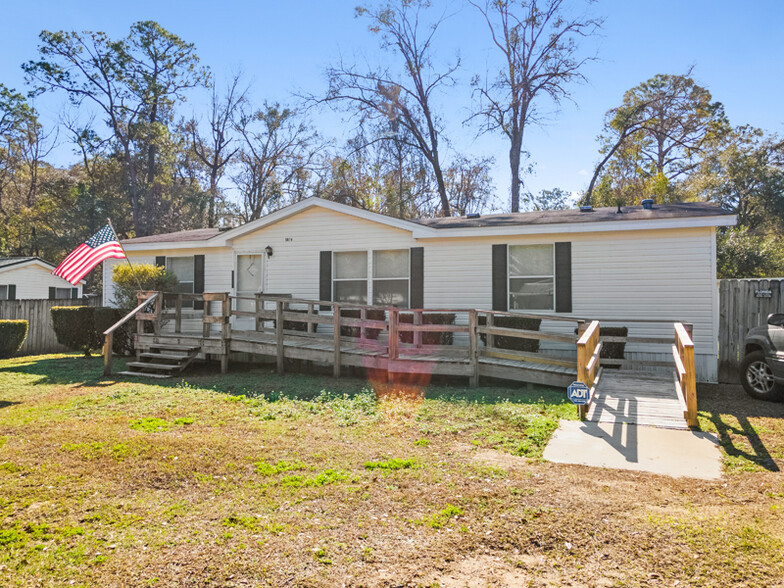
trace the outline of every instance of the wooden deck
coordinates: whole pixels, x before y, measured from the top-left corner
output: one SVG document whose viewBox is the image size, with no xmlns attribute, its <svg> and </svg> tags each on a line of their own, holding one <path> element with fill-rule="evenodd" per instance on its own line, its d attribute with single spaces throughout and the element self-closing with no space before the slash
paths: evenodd
<svg viewBox="0 0 784 588">
<path fill-rule="evenodd" d="M 587 415 L 587 421 L 610 423 L 623 423 L 681 429 L 688 429 L 684 414 L 685 408 L 676 389 L 674 372 L 662 373 L 604 369 L 597 385 L 593 401 Z"/>
<path fill-rule="evenodd" d="M 675 321 L 673 338 L 601 337 L 599 322 L 557 315 L 543 315 L 474 309 L 404 309 L 301 299 L 283 295 L 257 295 L 253 298 L 232 296 L 228 293 L 190 294 L 140 291 L 138 307 L 105 332 L 104 374 L 111 374 L 113 331 L 135 317 L 137 361 L 130 363 L 142 376 L 173 369 L 169 358 L 159 352 L 162 345 L 197 350 L 202 357 L 220 360 L 222 373 L 228 372 L 231 355 L 241 353 L 274 358 L 279 374 L 292 367 L 288 360 L 315 362 L 332 368 L 334 377 L 340 377 L 344 367 L 363 367 L 374 380 L 425 382 L 430 375 L 466 377 L 470 386 L 477 386 L 482 378 L 541 384 L 565 389 L 574 381 L 584 382 L 591 391 L 588 405 L 580 407 L 580 417 L 595 421 L 683 428 L 697 425 L 694 356 L 690 325 Z M 673 372 L 664 375 L 641 371 L 602 369 L 602 345 L 622 341 L 670 346 Z M 608 361 L 608 366 L 625 363 Z M 650 362 L 653 367 L 665 362 Z"/>
</svg>

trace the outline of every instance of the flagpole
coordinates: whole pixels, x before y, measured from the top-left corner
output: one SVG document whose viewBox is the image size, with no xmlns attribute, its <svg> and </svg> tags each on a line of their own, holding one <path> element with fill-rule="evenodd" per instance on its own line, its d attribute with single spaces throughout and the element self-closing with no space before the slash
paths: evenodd
<svg viewBox="0 0 784 588">
<path fill-rule="evenodd" d="M 127 255 L 116 231 L 113 226 L 111 219 L 107 217 L 107 221 L 115 236 L 119 245 L 122 250 L 126 260 L 136 280 L 139 287 L 139 291 L 143 293 L 143 288 L 136 272 Z"/>
</svg>

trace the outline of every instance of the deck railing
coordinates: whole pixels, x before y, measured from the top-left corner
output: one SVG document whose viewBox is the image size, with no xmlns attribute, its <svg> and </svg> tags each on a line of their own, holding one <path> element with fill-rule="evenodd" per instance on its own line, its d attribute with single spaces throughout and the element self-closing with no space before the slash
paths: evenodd
<svg viewBox="0 0 784 588">
<path fill-rule="evenodd" d="M 114 332 L 131 319 L 136 317 L 138 332 L 143 332 L 143 327 L 144 321 L 151 320 L 155 322 L 159 327 L 160 324 L 157 319 L 160 313 L 159 292 L 139 292 L 137 298 L 138 306 L 104 332 L 104 344 L 103 348 L 104 366 L 104 375 L 111 375 L 112 371 L 113 347 Z M 155 307 L 149 308 L 151 304 Z M 146 310 L 151 312 L 141 312 Z"/>
<path fill-rule="evenodd" d="M 694 355 L 694 345 L 690 326 L 676 321 L 674 325 L 675 337 L 675 344 L 671 347 L 676 368 L 675 386 L 683 411 L 684 417 L 689 427 L 698 427 L 697 409 L 696 378 Z"/>
<path fill-rule="evenodd" d="M 603 344 L 599 341 L 600 333 L 600 322 L 595 320 L 588 324 L 581 324 L 578 330 L 579 338 L 577 342 L 577 381 L 582 382 L 587 385 L 590 391 L 587 404 L 579 406 L 579 415 L 581 419 L 585 418 L 592 402 L 601 373 L 601 350 Z"/>
</svg>

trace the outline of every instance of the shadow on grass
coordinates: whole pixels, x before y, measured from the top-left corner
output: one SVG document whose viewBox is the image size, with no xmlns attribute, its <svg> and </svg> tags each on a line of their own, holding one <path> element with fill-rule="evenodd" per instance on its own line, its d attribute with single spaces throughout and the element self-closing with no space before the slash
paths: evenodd
<svg viewBox="0 0 784 588">
<path fill-rule="evenodd" d="M 739 385 L 701 385 L 698 391 L 699 408 L 700 416 L 712 423 L 718 435 L 720 444 L 728 456 L 742 465 L 744 461 L 775 473 L 781 469 L 771 455 L 757 429 L 769 433 L 768 429 L 761 424 L 760 419 L 771 418 L 780 419 L 784 414 L 784 404 L 757 400 L 747 396 Z"/>
<path fill-rule="evenodd" d="M 104 376 L 102 357 L 87 358 L 75 356 L 36 356 L 16 358 L 11 365 L 0 366 L 0 374 L 11 373 L 39 376 L 36 384 L 74 385 L 80 387 L 107 387 L 119 382 L 135 383 L 169 388 L 182 386 L 183 382 L 195 387 L 204 388 L 231 395 L 266 396 L 271 399 L 282 398 L 295 398 L 307 400 L 317 397 L 325 391 L 332 394 L 353 396 L 373 388 L 382 396 L 411 397 L 493 404 L 505 401 L 522 404 L 569 404 L 564 390 L 540 386 L 532 387 L 524 383 L 515 385 L 507 383 L 470 388 L 463 378 L 428 377 L 427 381 L 405 382 L 393 385 L 376 381 L 358 373 L 337 379 L 316 369 L 304 373 L 292 371 L 280 376 L 274 369 L 263 366 L 235 363 L 228 374 L 220 374 L 216 362 L 198 362 L 189 367 L 186 373 L 168 380 L 119 376 Z M 115 358 L 113 369 L 117 372 L 124 370 L 124 360 Z"/>
</svg>

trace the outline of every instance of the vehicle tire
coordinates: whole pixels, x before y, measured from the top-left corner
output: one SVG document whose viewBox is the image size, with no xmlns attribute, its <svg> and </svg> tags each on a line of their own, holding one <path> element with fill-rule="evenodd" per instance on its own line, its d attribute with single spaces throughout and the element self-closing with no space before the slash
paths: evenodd
<svg viewBox="0 0 784 588">
<path fill-rule="evenodd" d="M 768 401 L 780 401 L 784 396 L 784 387 L 774 381 L 772 372 L 766 362 L 764 353 L 761 351 L 755 351 L 746 355 L 741 363 L 740 374 L 741 382 L 746 393 L 753 398 Z"/>
</svg>

